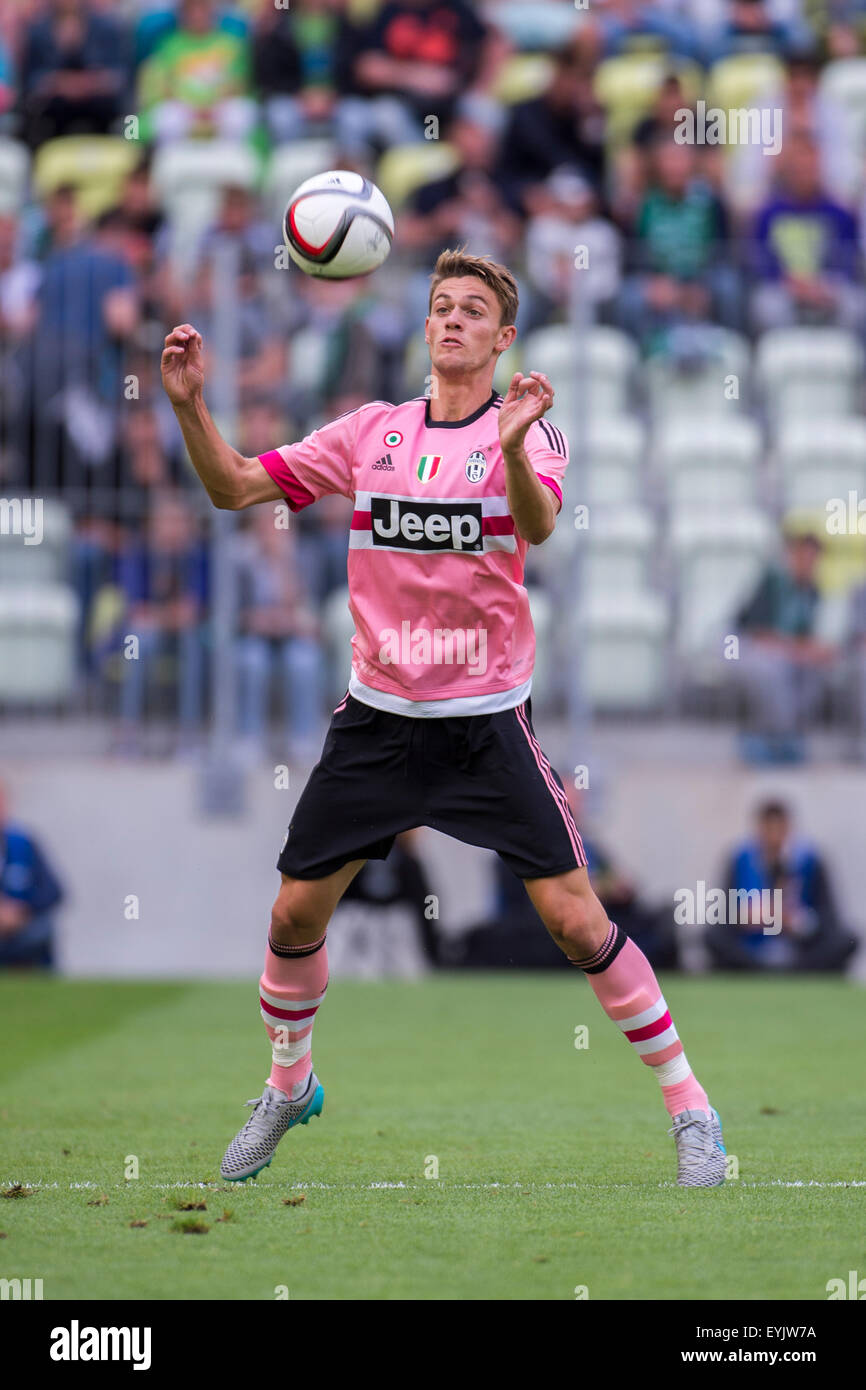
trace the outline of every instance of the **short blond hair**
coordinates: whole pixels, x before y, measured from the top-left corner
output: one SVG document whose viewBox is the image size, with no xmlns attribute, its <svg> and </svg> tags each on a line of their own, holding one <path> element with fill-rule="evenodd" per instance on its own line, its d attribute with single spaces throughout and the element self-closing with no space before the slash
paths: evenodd
<svg viewBox="0 0 866 1390">
<path fill-rule="evenodd" d="M 467 253 L 464 248 L 454 250 L 444 250 L 438 257 L 432 273 L 429 306 L 432 311 L 433 297 L 440 283 L 447 279 L 471 276 L 479 279 L 495 293 L 501 309 L 501 326 L 509 326 L 515 323 L 519 305 L 518 287 L 509 269 L 486 256 L 476 256 Z"/>
</svg>

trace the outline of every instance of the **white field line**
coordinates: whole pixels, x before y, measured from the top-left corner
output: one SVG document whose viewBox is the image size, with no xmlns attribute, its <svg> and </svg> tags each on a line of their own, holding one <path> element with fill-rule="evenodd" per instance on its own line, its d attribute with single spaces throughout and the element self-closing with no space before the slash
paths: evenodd
<svg viewBox="0 0 866 1390">
<path fill-rule="evenodd" d="M 320 1190 L 327 1191 L 428 1190 L 432 1187 L 456 1190 L 549 1191 L 572 1190 L 639 1190 L 636 1184 L 584 1182 L 511 1182 L 463 1183 L 440 1179 L 430 1179 L 422 1182 L 382 1181 L 368 1183 L 303 1181 L 287 1183 L 267 1182 L 257 1190 Z M 87 1181 L 64 1184 L 16 1178 L 0 1182 L 0 1187 L 21 1186 L 38 1190 L 103 1190 L 107 1187 L 117 1190 L 164 1190 L 189 1189 L 214 1191 L 226 1188 L 226 1181 L 178 1181 L 171 1183 L 151 1183 L 136 1179 L 110 1184 Z M 777 1179 L 751 1182 L 738 1179 L 727 1179 L 728 1183 L 744 1188 L 812 1188 L 827 1189 L 866 1188 L 866 1180 L 833 1181 Z M 679 1190 L 674 1182 L 660 1182 L 656 1187 Z M 247 1190 L 246 1183 L 235 1183 L 230 1185 L 233 1191 Z"/>
</svg>

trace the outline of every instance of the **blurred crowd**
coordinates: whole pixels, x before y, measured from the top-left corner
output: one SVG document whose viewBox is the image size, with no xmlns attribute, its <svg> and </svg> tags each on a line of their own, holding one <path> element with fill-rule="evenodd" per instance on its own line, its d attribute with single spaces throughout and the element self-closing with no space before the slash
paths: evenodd
<svg viewBox="0 0 866 1390">
<path fill-rule="evenodd" d="M 866 0 L 595 0 L 585 9 L 568 0 L 486 4 L 462 0 L 253 0 L 225 7 L 210 1 L 21 0 L 0 15 L 0 134 L 6 147 L 26 146 L 33 172 L 20 199 L 4 195 L 8 157 L 0 151 L 0 492 L 62 496 L 74 521 L 72 579 L 80 607 L 78 658 L 82 682 L 98 686 L 131 745 L 153 700 L 163 699 L 186 731 L 200 726 L 207 707 L 211 586 L 205 504 L 158 381 L 162 337 L 175 322 L 192 321 L 212 348 L 220 307 L 216 251 L 231 246 L 238 294 L 235 446 L 248 455 L 269 449 L 372 397 L 397 401 L 424 391 L 429 364 L 416 352 L 431 263 L 442 246 L 459 244 L 508 262 L 520 280 L 520 334 L 570 320 L 576 244 L 586 250 L 581 288 L 595 321 L 628 333 L 645 360 L 674 355 L 720 326 L 752 339 L 771 328 L 834 325 L 866 338 L 866 173 L 856 115 L 825 78 L 830 69 L 866 59 Z M 307 141 L 329 140 L 333 164 L 379 178 L 390 155 L 447 143 L 450 161 L 410 180 L 398 209 L 398 234 L 385 277 L 330 285 L 275 266 L 281 232 L 264 184 L 225 173 L 211 220 L 188 245 L 156 172 L 163 152 L 190 140 L 251 149 L 260 166 Z M 323 608 L 344 583 L 348 502 L 333 497 L 278 531 L 269 512 L 244 518 L 231 546 L 240 592 L 237 644 L 239 730 L 253 745 L 263 737 L 275 694 L 299 752 L 314 743 L 329 677 L 321 629 Z M 855 593 L 843 652 L 813 638 L 812 576 L 780 548 L 780 562 L 740 615 L 748 649 L 743 678 L 757 757 L 796 757 L 796 737 L 821 700 L 821 674 L 845 654 L 858 683 L 853 728 L 866 748 L 866 588 Z M 781 112 L 784 135 L 779 152 L 674 140 L 679 115 L 715 92 Z M 95 209 L 83 192 L 88 136 L 124 141 L 115 197 Z M 119 635 L 133 629 L 142 639 L 137 663 L 118 661 Z"/>
</svg>

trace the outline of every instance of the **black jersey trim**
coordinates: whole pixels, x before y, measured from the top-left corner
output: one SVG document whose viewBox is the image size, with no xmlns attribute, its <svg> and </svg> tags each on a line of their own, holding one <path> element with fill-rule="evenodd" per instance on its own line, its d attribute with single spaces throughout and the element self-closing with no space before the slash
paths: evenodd
<svg viewBox="0 0 866 1390">
<path fill-rule="evenodd" d="M 440 428 L 458 429 L 475 422 L 493 406 L 497 399 L 497 392 L 492 391 L 490 397 L 474 412 L 469 416 L 457 421 L 430 420 L 430 398 L 425 398 L 425 425 L 427 429 Z"/>
</svg>

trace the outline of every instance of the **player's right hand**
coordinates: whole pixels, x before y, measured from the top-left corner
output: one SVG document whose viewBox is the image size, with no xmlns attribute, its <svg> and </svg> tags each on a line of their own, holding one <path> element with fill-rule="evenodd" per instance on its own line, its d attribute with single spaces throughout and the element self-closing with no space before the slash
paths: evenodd
<svg viewBox="0 0 866 1390">
<path fill-rule="evenodd" d="M 186 404 L 202 392 L 204 378 L 202 348 L 202 337 L 191 324 L 182 324 L 174 328 L 165 338 L 165 346 L 161 360 L 161 369 L 163 385 L 173 405 Z"/>
</svg>

